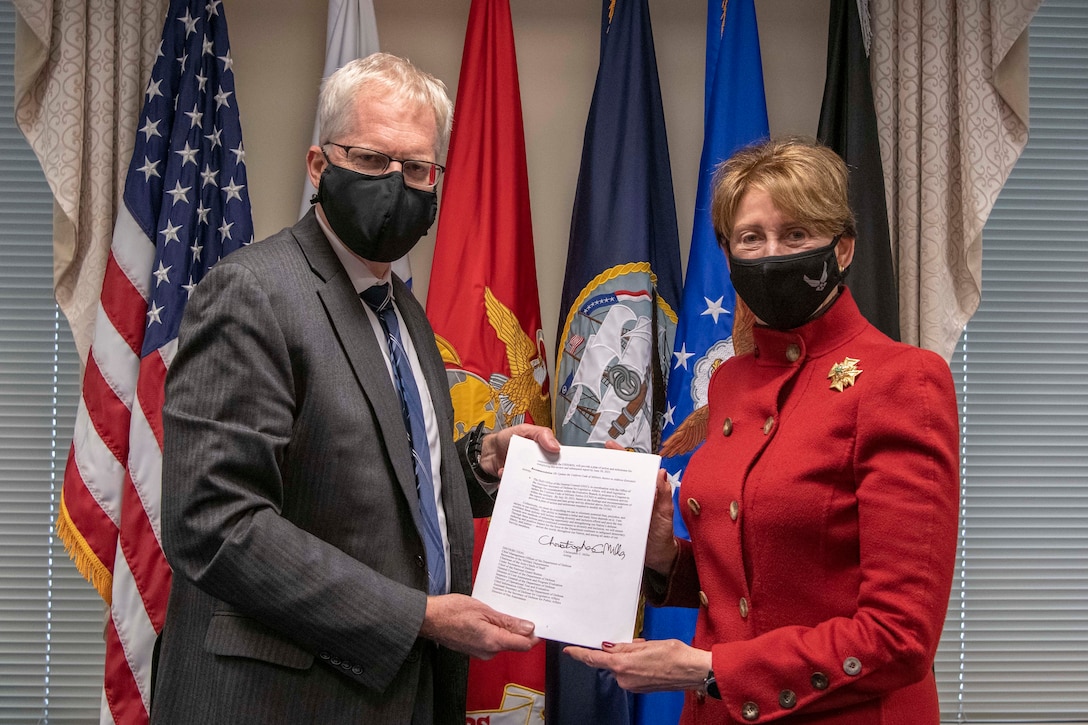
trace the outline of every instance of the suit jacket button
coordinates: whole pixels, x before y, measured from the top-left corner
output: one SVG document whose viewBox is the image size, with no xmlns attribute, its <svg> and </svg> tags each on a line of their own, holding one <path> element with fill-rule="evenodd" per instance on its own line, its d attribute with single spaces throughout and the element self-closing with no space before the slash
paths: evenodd
<svg viewBox="0 0 1088 725">
<path fill-rule="evenodd" d="M 792 343 L 786 347 L 786 357 L 789 362 L 796 362 L 800 357 L 801 353 L 799 345 Z"/>
<path fill-rule="evenodd" d="M 348 661 L 344 661 L 341 663 L 341 667 L 346 670 L 350 670 L 352 668 L 352 664 Z"/>
<path fill-rule="evenodd" d="M 696 499 L 692 498 L 688 498 L 687 503 L 692 513 L 697 516 L 700 514 L 701 508 L 699 503 Z"/>
<path fill-rule="evenodd" d="M 417 554 L 416 559 L 417 568 L 421 568 L 421 569 L 425 567 L 425 562 L 423 557 L 418 555 Z"/>
<path fill-rule="evenodd" d="M 341 664 L 341 660 L 339 658 L 335 657 L 330 657 L 329 661 L 333 666 L 337 666 Z"/>
<path fill-rule="evenodd" d="M 742 597 L 739 601 L 739 608 L 740 616 L 745 619 L 748 617 L 749 611 L 749 605 L 747 599 Z"/>
<path fill-rule="evenodd" d="M 331 655 L 327 652 L 322 651 L 324 652 L 320 652 L 319 657 L 324 660 L 329 660 Z"/>
<path fill-rule="evenodd" d="M 810 683 L 815 690 L 826 690 L 829 686 L 829 679 L 824 673 L 818 672 L 811 674 Z"/>
<path fill-rule="evenodd" d="M 727 437 L 731 435 L 733 428 L 733 421 L 727 417 L 723 424 L 722 434 Z"/>
<path fill-rule="evenodd" d="M 792 690 L 787 689 L 780 691 L 779 698 L 779 705 L 785 709 L 792 709 L 796 704 L 796 694 Z"/>
<path fill-rule="evenodd" d="M 853 676 L 860 674 L 862 666 L 859 660 L 855 657 L 848 657 L 843 664 L 843 669 L 846 674 Z"/>
<path fill-rule="evenodd" d="M 739 515 L 739 502 L 735 500 L 732 500 L 729 506 L 729 512 L 730 518 L 734 521 L 736 521 Z"/>
<path fill-rule="evenodd" d="M 769 435 L 774 425 L 774 417 L 770 415 L 766 420 L 762 428 L 764 435 Z"/>
<path fill-rule="evenodd" d="M 760 712 L 758 705 L 755 703 L 750 701 L 744 703 L 741 710 L 742 718 L 747 721 L 754 721 L 759 718 Z"/>
<path fill-rule="evenodd" d="M 363 668 L 359 665 L 355 665 L 351 667 L 351 672 L 356 675 L 360 675 L 363 671 Z"/>
<path fill-rule="evenodd" d="M 708 600 L 707 596 L 704 591 L 699 591 L 699 599 L 703 607 L 708 607 Z"/>
</svg>

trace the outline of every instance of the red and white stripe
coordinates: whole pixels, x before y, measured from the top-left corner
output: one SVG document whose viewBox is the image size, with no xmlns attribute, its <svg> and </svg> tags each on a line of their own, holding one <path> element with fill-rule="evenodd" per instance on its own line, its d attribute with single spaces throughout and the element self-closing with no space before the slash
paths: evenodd
<svg viewBox="0 0 1088 725">
<path fill-rule="evenodd" d="M 162 551 L 160 521 L 162 445 L 161 415 L 165 375 L 177 341 L 140 360 L 155 251 L 154 244 L 141 230 L 123 205 L 118 216 L 103 286 L 64 483 L 58 531 L 81 571 L 96 587 L 111 609 L 106 628 L 106 656 L 101 722 L 128 725 L 149 721 L 151 660 L 155 638 L 164 621 L 171 574 Z"/>
</svg>

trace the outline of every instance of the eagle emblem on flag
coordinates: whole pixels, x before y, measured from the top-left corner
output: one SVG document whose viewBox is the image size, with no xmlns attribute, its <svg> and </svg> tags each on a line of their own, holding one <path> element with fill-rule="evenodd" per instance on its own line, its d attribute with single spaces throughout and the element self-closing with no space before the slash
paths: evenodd
<svg viewBox="0 0 1088 725">
<path fill-rule="evenodd" d="M 465 368 L 460 355 L 450 341 L 438 335 L 436 339 L 447 373 L 455 416 L 455 432 L 458 437 L 465 434 L 478 421 L 483 421 L 486 429 L 496 430 L 527 422 L 548 427 L 552 424 L 542 330 L 538 329 L 535 341 L 525 333 L 513 311 L 496 297 L 490 287 L 485 287 L 485 308 L 488 322 L 505 349 L 510 375 L 492 371 L 487 379 Z"/>
</svg>

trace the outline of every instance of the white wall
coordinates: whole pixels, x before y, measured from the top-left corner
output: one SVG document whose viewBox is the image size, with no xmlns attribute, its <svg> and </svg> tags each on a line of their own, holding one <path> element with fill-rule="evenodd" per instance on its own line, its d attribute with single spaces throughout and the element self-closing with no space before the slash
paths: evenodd
<svg viewBox="0 0 1088 725">
<path fill-rule="evenodd" d="M 597 69 L 601 8 L 600 0 L 511 0 L 525 127 L 534 235 L 545 340 L 555 339 L 571 213 L 587 113 Z M 257 239 L 294 222 L 300 199 L 306 149 L 310 142 L 317 92 L 324 61 L 326 4 L 320 0 L 231 0 L 227 9 Z M 682 255 L 685 266 L 702 138 L 703 81 L 706 3 L 694 0 L 649 0 L 670 147 Z M 772 134 L 784 132 L 815 134 L 824 82 L 828 4 L 814 0 L 756 0 Z M 407 57 L 444 81 L 455 99 L 470 0 L 374 0 L 381 49 Z M 434 238 L 433 230 L 411 254 L 417 296 L 425 302 Z"/>
</svg>

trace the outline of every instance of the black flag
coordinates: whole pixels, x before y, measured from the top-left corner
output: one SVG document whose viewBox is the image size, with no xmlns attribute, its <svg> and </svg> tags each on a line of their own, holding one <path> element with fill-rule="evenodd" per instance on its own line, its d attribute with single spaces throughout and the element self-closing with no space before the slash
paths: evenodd
<svg viewBox="0 0 1088 725">
<path fill-rule="evenodd" d="M 856 218 L 858 235 L 854 258 L 847 281 L 862 313 L 873 325 L 894 339 L 899 340 L 898 289 L 893 266 L 884 183 L 870 73 L 868 50 L 869 25 L 867 0 L 831 0 L 826 78 L 818 132 L 819 139 L 842 156 L 850 170 L 849 190 L 850 202 Z"/>
</svg>

